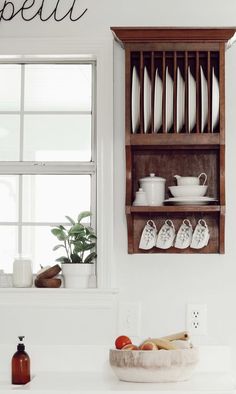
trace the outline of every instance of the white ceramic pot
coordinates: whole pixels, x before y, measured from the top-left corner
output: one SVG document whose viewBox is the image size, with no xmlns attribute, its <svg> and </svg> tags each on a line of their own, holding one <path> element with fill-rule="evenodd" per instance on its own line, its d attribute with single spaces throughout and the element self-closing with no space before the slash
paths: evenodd
<svg viewBox="0 0 236 394">
<path fill-rule="evenodd" d="M 79 264 L 67 263 L 63 263 L 62 266 L 62 272 L 64 279 L 64 286 L 67 288 L 88 288 L 89 286 L 90 277 L 94 274 L 94 264 Z"/>
<path fill-rule="evenodd" d="M 155 174 L 151 173 L 149 177 L 142 178 L 139 180 L 142 190 L 146 193 L 146 197 L 148 205 L 153 206 L 158 206 L 163 205 L 163 201 L 165 200 L 165 185 L 166 179 L 159 177 L 155 176 Z"/>
</svg>

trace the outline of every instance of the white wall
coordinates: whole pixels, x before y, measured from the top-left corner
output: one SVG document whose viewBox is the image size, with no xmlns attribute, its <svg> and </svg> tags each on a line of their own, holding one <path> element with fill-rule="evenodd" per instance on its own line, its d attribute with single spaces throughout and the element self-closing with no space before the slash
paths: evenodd
<svg viewBox="0 0 236 394">
<path fill-rule="evenodd" d="M 227 205 L 226 228 L 226 255 L 148 255 L 127 255 L 127 244 L 124 211 L 123 207 L 125 202 L 125 186 L 124 175 L 125 167 L 123 146 L 124 142 L 124 107 L 123 103 L 124 91 L 124 51 L 115 43 L 114 56 L 114 78 L 115 138 L 114 143 L 115 149 L 114 166 L 115 180 L 115 191 L 114 195 L 115 207 L 114 240 L 115 256 L 122 299 L 131 302 L 138 300 L 142 303 L 141 337 L 163 335 L 167 332 L 182 330 L 185 326 L 185 311 L 187 303 L 207 304 L 208 310 L 208 335 L 195 340 L 199 343 L 232 345 L 234 366 L 236 365 L 236 343 L 234 336 L 236 325 L 236 319 L 234 309 L 236 295 L 235 278 L 236 271 L 235 262 L 236 249 L 234 236 L 236 179 L 234 170 L 235 164 L 234 150 L 235 140 L 235 114 L 234 105 L 236 98 L 236 80 L 234 71 L 236 59 L 236 47 L 231 48 L 226 55 L 226 124 L 227 130 L 226 171 Z M 230 13 L 236 11 L 236 4 L 232 2 L 214 2 L 171 1 L 158 3 L 161 7 L 156 4 L 156 22 L 154 23 L 152 14 L 146 24 L 159 25 L 216 26 L 227 26 L 234 25 Z M 146 12 L 144 18 L 146 23 L 146 17 L 152 7 L 148 7 L 153 2 L 146 2 Z M 128 24 L 136 24 L 135 13 Z"/>
<path fill-rule="evenodd" d="M 228 51 L 226 57 L 226 103 L 227 137 L 226 170 L 227 178 L 226 254 L 222 256 L 216 255 L 127 255 L 126 221 L 124 213 L 125 179 L 124 140 L 124 51 L 114 43 L 114 227 L 114 264 L 117 274 L 117 284 L 120 289 L 120 301 L 131 302 L 141 301 L 142 307 L 141 336 L 160 335 L 175 331 L 182 330 L 185 326 L 185 307 L 187 303 L 206 303 L 208 307 L 208 336 L 202 338 L 202 342 L 213 344 L 227 344 L 232 345 L 235 367 L 236 365 L 236 316 L 234 311 L 236 295 L 235 279 L 236 275 L 235 257 L 236 253 L 234 228 L 236 209 L 236 182 L 234 170 L 235 166 L 236 119 L 235 114 L 236 90 L 236 76 L 235 72 L 236 56 L 236 46 Z M 85 47 L 86 42 L 96 41 L 96 45 L 110 46 L 112 42 L 111 26 L 131 25 L 170 26 L 230 26 L 235 24 L 236 4 L 234 0 L 221 1 L 217 0 L 164 0 L 128 0 L 99 0 L 82 0 L 78 2 L 80 9 L 89 8 L 84 17 L 77 22 L 64 21 L 59 23 L 51 21 L 42 23 L 38 21 L 24 22 L 18 17 L 12 22 L 0 22 L 0 50 L 1 54 L 28 53 L 50 53 L 51 50 L 58 53 L 79 53 L 79 47 Z M 39 332 L 37 322 L 31 322 L 31 315 L 24 313 L 25 325 L 29 320 L 31 329 L 35 338 Z M 75 324 L 79 324 L 79 316 L 72 315 L 73 311 L 68 311 L 70 325 L 75 318 Z M 18 315 L 12 314 L 9 323 L 19 327 Z M 90 315 L 88 323 L 96 327 L 96 323 Z M 111 120 L 111 114 L 108 110 L 104 122 Z M 11 344 L 10 332 L 3 335 Z M 65 336 L 70 335 L 70 329 L 65 327 Z M 48 344 L 53 333 L 52 329 L 49 333 Z M 49 323 L 53 325 L 53 314 Z M 72 337 L 77 334 L 73 330 Z"/>
</svg>

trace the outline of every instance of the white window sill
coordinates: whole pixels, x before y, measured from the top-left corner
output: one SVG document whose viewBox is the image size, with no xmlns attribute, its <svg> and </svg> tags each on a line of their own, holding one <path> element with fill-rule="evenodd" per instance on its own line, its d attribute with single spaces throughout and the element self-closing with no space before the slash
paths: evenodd
<svg viewBox="0 0 236 394">
<path fill-rule="evenodd" d="M 17 293 L 21 294 L 25 293 L 30 294 L 28 293 L 38 294 L 42 293 L 59 294 L 63 293 L 66 294 L 74 293 L 97 294 L 117 294 L 119 290 L 116 288 L 109 289 L 95 288 L 78 289 L 76 288 L 62 288 L 64 287 L 58 288 L 38 288 L 34 287 L 28 288 L 22 288 L 10 287 L 8 288 L 0 288 L 0 293 Z"/>
<path fill-rule="evenodd" d="M 95 288 L 81 289 L 51 288 L 33 288 L 0 288 L 0 306 L 19 307 L 32 306 L 42 306 L 46 308 L 52 308 L 54 307 L 60 308 L 68 307 L 66 308 L 102 307 L 109 308 L 117 302 L 118 289 L 109 289 Z"/>
</svg>

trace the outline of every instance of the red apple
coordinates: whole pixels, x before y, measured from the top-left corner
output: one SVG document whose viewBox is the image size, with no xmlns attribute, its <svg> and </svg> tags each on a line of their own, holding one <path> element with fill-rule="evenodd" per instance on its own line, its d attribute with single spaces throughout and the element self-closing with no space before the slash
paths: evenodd
<svg viewBox="0 0 236 394">
<path fill-rule="evenodd" d="M 158 348 L 156 344 L 153 342 L 150 341 L 143 343 L 140 347 L 141 350 L 158 350 Z"/>
<path fill-rule="evenodd" d="M 129 337 L 122 335 L 124 336 L 121 336 L 117 337 L 115 341 L 115 345 L 117 349 L 122 349 L 125 345 L 129 344 L 133 344 L 132 343 Z"/>
</svg>

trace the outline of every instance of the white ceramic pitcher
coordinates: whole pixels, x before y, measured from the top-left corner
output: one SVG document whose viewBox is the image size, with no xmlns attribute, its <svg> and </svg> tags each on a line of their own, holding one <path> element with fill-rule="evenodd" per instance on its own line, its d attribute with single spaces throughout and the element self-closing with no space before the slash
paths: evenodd
<svg viewBox="0 0 236 394">
<path fill-rule="evenodd" d="M 174 175 L 174 179 L 175 177 L 177 181 L 177 185 L 179 186 L 196 185 L 200 185 L 201 179 L 201 177 L 204 177 L 204 181 L 203 181 L 202 185 L 205 185 L 207 180 L 207 176 L 206 173 L 201 173 L 198 177 L 188 176 L 184 176 Z"/>
</svg>

